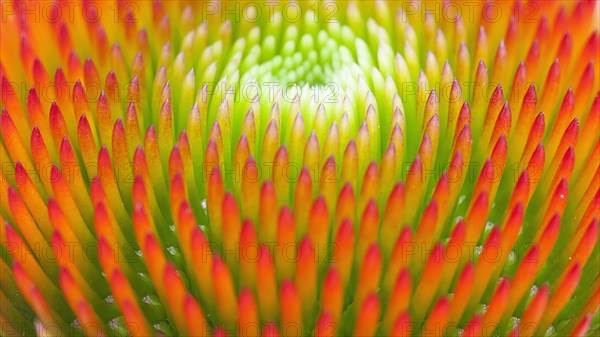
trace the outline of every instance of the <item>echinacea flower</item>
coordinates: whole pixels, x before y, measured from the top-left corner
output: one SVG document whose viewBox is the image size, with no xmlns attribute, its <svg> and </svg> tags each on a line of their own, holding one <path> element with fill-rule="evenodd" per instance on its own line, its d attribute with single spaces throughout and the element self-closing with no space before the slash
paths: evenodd
<svg viewBox="0 0 600 337">
<path fill-rule="evenodd" d="M 93 1 L 0 0 L 1 156 L 0 217 L 0 336 L 81 336 L 579 336 L 598 333 L 600 298 L 598 223 L 600 208 L 600 45 L 597 1 L 298 1 L 294 2 L 121 0 Z"/>
</svg>

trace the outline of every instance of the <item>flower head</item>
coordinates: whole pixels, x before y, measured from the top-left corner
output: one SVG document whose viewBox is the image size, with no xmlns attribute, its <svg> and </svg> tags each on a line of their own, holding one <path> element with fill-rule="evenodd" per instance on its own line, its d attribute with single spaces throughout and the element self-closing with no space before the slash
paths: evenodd
<svg viewBox="0 0 600 337">
<path fill-rule="evenodd" d="M 490 1 L 473 3 L 420 1 L 213 2 L 197 1 L 40 1 L 0 0 L 1 153 L 0 220 L 0 330 L 2 335 L 180 336 L 333 336 L 506 336 L 583 335 L 597 328 L 600 303 L 598 225 L 600 208 L 599 87 L 600 44 L 597 1 Z"/>
</svg>

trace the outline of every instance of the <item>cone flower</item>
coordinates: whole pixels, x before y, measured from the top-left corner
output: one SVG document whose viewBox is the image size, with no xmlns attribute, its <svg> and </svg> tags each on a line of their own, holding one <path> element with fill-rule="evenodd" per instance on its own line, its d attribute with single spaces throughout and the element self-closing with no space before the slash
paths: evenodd
<svg viewBox="0 0 600 337">
<path fill-rule="evenodd" d="M 598 333 L 600 300 L 599 214 L 600 210 L 600 67 L 599 6 L 596 0 L 562 1 L 309 1 L 264 3 L 241 1 L 68 1 L 0 0 L 1 156 L 0 195 L 0 336 L 581 336 Z"/>
</svg>

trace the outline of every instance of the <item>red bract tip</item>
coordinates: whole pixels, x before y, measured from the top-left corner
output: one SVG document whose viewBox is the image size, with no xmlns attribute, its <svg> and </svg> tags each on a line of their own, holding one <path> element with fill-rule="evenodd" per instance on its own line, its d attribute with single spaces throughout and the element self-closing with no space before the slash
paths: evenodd
<svg viewBox="0 0 600 337">
<path fill-rule="evenodd" d="M 411 277 L 409 271 L 405 268 L 399 273 L 392 290 L 386 310 L 384 314 L 384 319 L 383 326 L 386 331 L 396 331 L 398 327 L 394 320 L 398 320 L 398 315 L 404 316 L 400 314 L 408 310 L 410 302 L 412 287 Z"/>
<path fill-rule="evenodd" d="M 343 307 L 344 291 L 340 274 L 335 266 L 332 266 L 327 273 L 323 285 L 321 297 L 322 297 L 322 311 L 330 313 L 332 321 L 338 323 L 340 322 Z"/>
<path fill-rule="evenodd" d="M 33 61 L 33 80 L 37 83 L 38 83 L 42 85 L 46 85 L 50 83 L 50 78 L 49 78 L 45 68 L 41 61 L 36 57 Z"/>
<path fill-rule="evenodd" d="M 593 61 L 590 61 L 587 65 L 582 74 L 576 91 L 577 96 L 576 107 L 576 116 L 581 117 L 584 111 L 587 106 L 588 101 L 593 92 L 592 91 L 594 87 L 594 82 L 596 78 Z"/>
<path fill-rule="evenodd" d="M 315 327 L 314 337 L 324 337 L 333 335 L 338 333 L 339 328 L 336 322 L 331 314 L 327 311 L 323 311 L 319 317 Z"/>
<path fill-rule="evenodd" d="M 545 130 L 545 116 L 543 112 L 540 112 L 534 120 L 532 125 L 522 154 L 520 163 L 524 165 L 529 159 L 536 148 L 538 144 L 542 142 Z"/>
<path fill-rule="evenodd" d="M 506 216 L 504 226 L 502 232 L 502 245 L 503 251 L 507 251 L 511 249 L 516 241 L 520 230 L 522 225 L 524 213 L 522 203 L 518 202 L 512 209 L 508 214 L 510 214 Z M 508 258 L 508 254 L 504 254 L 500 256 L 500 261 L 504 261 Z"/>
<path fill-rule="evenodd" d="M 548 110 L 552 109 L 552 104 L 556 98 L 557 93 L 560 88 L 560 84 L 561 74 L 559 60 L 555 59 L 550 68 L 547 75 L 544 87 L 543 88 L 540 107 L 540 111 L 546 111 L 551 112 Z"/>
<path fill-rule="evenodd" d="M 106 207 L 103 203 L 96 204 L 94 215 L 94 221 L 96 234 L 105 238 L 109 242 L 115 242 L 115 237 L 111 225 Z"/>
<path fill-rule="evenodd" d="M 537 292 L 534 298 L 529 304 L 527 308 L 521 317 L 519 324 L 515 329 L 516 334 L 514 335 L 519 336 L 519 330 L 524 329 L 528 330 L 534 327 L 535 331 L 540 331 L 538 324 L 547 306 L 549 294 L 549 289 L 548 285 L 543 285 Z"/>
<path fill-rule="evenodd" d="M 263 326 L 262 333 L 262 337 L 278 337 L 280 336 L 279 331 L 276 324 L 274 323 L 265 323 Z"/>
<path fill-rule="evenodd" d="M 461 130 L 456 139 L 454 144 L 453 156 L 460 152 L 462 156 L 462 160 L 465 162 L 469 160 L 471 155 L 472 141 L 471 130 L 469 125 L 465 125 L 465 127 Z"/>
<path fill-rule="evenodd" d="M 507 31 L 505 35 L 506 44 L 506 48 L 509 55 L 510 55 L 515 52 L 515 51 L 519 29 L 518 20 L 515 16 L 511 16 L 511 17 L 508 24 Z M 516 13 L 518 12 L 513 12 Z"/>
<path fill-rule="evenodd" d="M 71 39 L 66 23 L 63 21 L 61 21 L 58 27 L 58 33 L 57 31 L 59 44 L 61 47 L 61 53 L 63 58 L 63 62 L 64 62 L 67 54 L 69 52 L 73 49 L 73 47 Z"/>
<path fill-rule="evenodd" d="M 266 160 L 270 160 L 275 157 L 276 152 L 279 147 L 279 133 L 278 126 L 275 120 L 271 120 L 268 124 L 264 134 L 263 143 L 263 157 Z M 296 164 L 300 164 L 297 161 Z"/>
<path fill-rule="evenodd" d="M 25 66 L 30 66 L 33 61 L 35 57 L 36 59 L 36 53 L 32 48 L 25 34 L 22 34 L 20 40 L 20 54 L 22 61 Z"/>
<path fill-rule="evenodd" d="M 113 159 L 115 163 L 124 164 L 128 162 L 129 154 L 128 156 L 127 142 L 125 128 L 120 117 L 115 122 L 113 129 L 112 138 L 112 149 Z"/>
<path fill-rule="evenodd" d="M 568 269 L 569 269 L 576 264 L 583 266 L 586 264 L 598 240 L 598 236 L 599 228 L 598 219 L 594 218 L 589 224 L 586 229 L 583 235 L 571 257 L 569 264 L 561 276 L 558 280 L 563 279 Z"/>
<path fill-rule="evenodd" d="M 573 171 L 574 166 L 575 162 L 575 154 L 574 150 L 573 145 L 569 145 L 569 146 L 564 153 L 562 157 L 555 172 L 554 177 L 550 186 L 550 191 L 554 189 L 563 177 L 569 179 Z"/>
<path fill-rule="evenodd" d="M 22 111 L 20 99 L 17 88 L 13 85 L 14 83 L 9 82 L 8 78 L 2 75 L 2 81 L 0 89 L 1 91 L 0 100 L 3 105 L 3 110 L 9 111 L 13 114 L 19 113 L 23 113 Z"/>
<path fill-rule="evenodd" d="M 487 217 L 489 206 L 489 194 L 486 190 L 482 190 L 480 194 L 476 198 L 472 199 L 471 204 L 469 208 L 470 210 L 465 221 L 468 229 L 467 233 L 466 242 L 479 242 L 480 237 Z"/>
<path fill-rule="evenodd" d="M 587 314 L 574 328 L 569 336 L 572 337 L 581 337 L 586 336 L 587 333 L 592 323 L 593 319 L 594 316 L 591 314 Z"/>
<path fill-rule="evenodd" d="M 520 110 L 516 127 L 519 128 L 519 126 L 526 128 L 530 126 L 534 115 L 536 111 L 537 97 L 535 86 L 531 84 L 525 94 Z"/>
<path fill-rule="evenodd" d="M 242 134 L 236 146 L 235 152 L 234 155 L 234 161 L 236 164 L 241 166 L 245 165 L 247 159 L 250 157 L 251 153 L 250 148 L 246 134 Z"/>
<path fill-rule="evenodd" d="M 53 102 L 50 109 L 49 115 L 49 119 L 50 125 L 55 143 L 58 148 L 62 139 L 68 135 L 68 130 L 65 121 L 61 112 L 56 102 Z"/>
<path fill-rule="evenodd" d="M 411 336 L 412 329 L 412 325 L 409 313 L 408 312 L 404 312 L 398 316 L 394 324 L 393 329 L 391 333 L 392 336 L 405 337 Z"/>
<path fill-rule="evenodd" d="M 171 180 L 170 189 L 171 212 L 175 218 L 175 223 L 177 227 L 178 222 L 175 216 L 178 212 L 182 203 L 186 200 L 186 192 L 185 183 L 181 173 L 176 173 Z"/>
<path fill-rule="evenodd" d="M 216 337 L 227 337 L 227 334 L 225 328 L 221 327 L 216 327 L 213 332 L 213 336 Z"/>
<path fill-rule="evenodd" d="M 463 336 L 466 337 L 477 337 L 481 336 L 481 332 L 483 327 L 481 324 L 482 319 L 481 315 L 475 315 L 465 326 L 463 330 Z"/>
<path fill-rule="evenodd" d="M 208 144 L 206 149 L 204 159 L 205 157 L 205 163 L 204 167 L 205 167 L 204 173 L 207 177 L 204 177 L 205 181 L 209 179 L 213 174 L 219 170 L 219 155 L 216 140 L 211 139 Z M 147 130 L 150 131 L 150 128 Z"/>
<path fill-rule="evenodd" d="M 538 245 L 533 245 L 528 251 L 521 261 L 519 266 L 512 279 L 512 287 L 509 297 L 508 303 L 506 307 L 505 315 L 511 315 L 522 297 L 529 288 L 535 277 L 538 269 L 539 255 L 539 249 Z"/>
<path fill-rule="evenodd" d="M 509 105 L 505 103 L 499 113 L 495 123 L 488 147 L 488 152 L 491 147 L 494 146 L 501 135 L 505 135 L 507 138 L 510 134 L 511 127 L 512 121 L 512 117 Z"/>
<path fill-rule="evenodd" d="M 109 102 L 121 102 L 120 95 L 120 89 L 119 84 L 117 80 L 116 74 L 114 70 L 110 70 L 107 75 L 106 77 L 105 84 L 105 92 Z"/>
<path fill-rule="evenodd" d="M 517 67 L 513 80 L 511 88 L 510 96 L 508 102 L 511 106 L 511 110 L 516 111 L 520 107 L 523 96 L 525 93 L 525 89 L 527 86 L 527 72 L 525 63 L 521 62 Z M 537 43 L 535 40 L 533 44 Z"/>
<path fill-rule="evenodd" d="M 501 84 L 498 84 L 494 90 L 489 101 L 487 111 L 485 116 L 484 129 L 483 131 L 485 132 L 492 128 L 492 124 L 496 121 L 500 113 L 504 106 L 504 93 Z M 497 81 L 493 81 L 492 83 L 497 83 Z"/>
<path fill-rule="evenodd" d="M 141 144 L 142 140 L 141 139 L 141 134 L 142 130 L 141 130 L 139 125 L 144 124 L 139 122 L 138 115 L 134 102 L 133 101 L 128 104 L 126 111 L 125 121 L 126 125 L 126 133 L 129 140 L 130 148 Z"/>
<path fill-rule="evenodd" d="M 550 297 L 548 304 L 540 323 L 540 327 L 541 331 L 545 331 L 547 328 L 555 319 L 567 303 L 575 291 L 579 283 L 581 277 L 582 269 L 578 263 L 576 263 L 566 270 L 566 274 L 554 292 Z"/>
<path fill-rule="evenodd" d="M 99 25 L 96 32 L 96 52 L 98 56 L 101 65 L 105 65 L 107 57 L 108 57 L 109 45 L 107 34 L 102 25 Z"/>
<path fill-rule="evenodd" d="M 169 179 L 173 179 L 173 178 L 176 174 L 180 174 L 183 175 L 184 171 L 184 165 L 180 150 L 179 151 L 179 147 L 176 143 L 172 149 L 169 158 L 168 167 Z"/>
<path fill-rule="evenodd" d="M 510 283 L 507 278 L 502 278 L 499 283 L 494 294 L 489 302 L 488 307 L 482 319 L 482 326 L 489 326 L 499 321 L 503 313 L 507 303 L 510 289 Z"/>
<path fill-rule="evenodd" d="M 524 66 L 527 70 L 527 78 L 533 80 L 537 72 L 538 64 L 541 52 L 540 51 L 540 41 L 537 37 L 532 43 L 528 52 Z"/>
<path fill-rule="evenodd" d="M 87 91 L 96 91 L 101 88 L 100 76 L 93 61 L 89 58 L 86 58 L 85 62 L 84 60 L 83 71 L 85 84 Z"/>
<path fill-rule="evenodd" d="M 445 297 L 441 297 L 431 310 L 427 319 L 422 329 L 422 335 L 430 334 L 432 333 L 436 335 L 443 335 L 448 321 L 450 305 L 448 299 Z"/>
<path fill-rule="evenodd" d="M 379 224 L 379 214 L 377 206 L 374 200 L 372 198 L 366 206 L 361 219 L 359 230 L 359 239 L 357 246 L 357 255 L 358 261 L 362 261 L 362 259 L 368 248 L 372 243 L 377 241 L 378 236 Z"/>
<path fill-rule="evenodd" d="M 372 198 L 376 198 L 377 197 L 379 178 L 377 164 L 375 161 L 371 161 L 366 170 L 364 175 L 360 193 L 360 199 L 363 203 Z M 359 212 L 365 207 L 364 203 L 362 208 L 359 204 Z"/>
<path fill-rule="evenodd" d="M 88 119 L 84 113 L 79 120 L 77 128 L 78 140 L 82 155 L 83 155 L 84 162 L 89 163 L 93 162 L 95 155 L 96 155 L 97 147 Z"/>
<path fill-rule="evenodd" d="M 507 50 L 505 46 L 504 40 L 500 40 L 494 61 L 493 65 L 492 80 L 493 83 L 497 83 L 503 81 L 506 74 L 508 63 L 508 57 Z"/>
<path fill-rule="evenodd" d="M 545 160 L 545 152 L 543 144 L 539 143 L 532 155 L 526 168 L 526 171 L 528 176 L 528 180 L 530 184 L 530 190 L 535 190 L 535 187 L 539 181 L 543 173 Z"/>
<path fill-rule="evenodd" d="M 460 133 L 465 127 L 466 126 L 471 124 L 471 112 L 469 106 L 467 102 L 465 102 L 462 106 L 457 118 L 456 129 L 455 137 L 457 137 L 458 137 Z M 456 142 L 456 138 L 455 139 L 454 141 Z"/>
<path fill-rule="evenodd" d="M 557 51 L 557 55 L 556 58 L 564 65 L 566 69 L 569 69 L 571 55 L 572 53 L 572 47 L 573 43 L 570 32 L 567 32 L 562 39 Z"/>
<path fill-rule="evenodd" d="M 379 299 L 375 293 L 372 293 L 363 301 L 360 307 L 354 331 L 354 336 L 374 336 L 379 318 L 381 308 L 380 307 Z"/>
<path fill-rule="evenodd" d="M 71 103 L 69 99 L 71 96 L 71 92 L 69 83 L 61 67 L 56 69 L 54 78 L 56 94 L 56 99 L 62 107 L 66 107 Z"/>
<path fill-rule="evenodd" d="M 329 230 L 329 215 L 327 206 L 323 197 L 318 197 L 313 204 L 310 212 L 308 228 L 308 235 L 315 244 L 320 254 L 327 254 L 327 246 Z"/>
<path fill-rule="evenodd" d="M 416 234 L 415 241 L 419 244 L 423 244 L 427 246 L 431 246 L 431 244 L 435 238 L 433 237 L 433 233 L 435 230 L 435 226 L 437 222 L 438 214 L 438 204 L 436 200 L 432 200 L 425 209 L 421 219 L 416 230 Z"/>
<path fill-rule="evenodd" d="M 540 260 L 545 262 L 552 251 L 560 230 L 560 214 L 555 213 L 548 223 L 544 229 L 542 233 L 539 241 L 540 249 Z M 543 223 L 546 224 L 546 222 Z"/>
<path fill-rule="evenodd" d="M 134 75 L 133 77 L 128 84 L 127 89 L 127 95 L 126 97 L 127 101 L 131 102 L 137 105 L 141 105 L 140 90 L 140 82 L 138 78 L 138 75 Z M 134 66 L 136 66 L 135 63 Z"/>
<path fill-rule="evenodd" d="M 339 195 L 337 203 L 335 222 L 334 226 L 334 230 L 340 227 L 341 222 L 347 219 L 354 222 L 354 215 L 356 202 L 354 192 L 351 184 L 347 182 L 341 189 Z"/>
</svg>

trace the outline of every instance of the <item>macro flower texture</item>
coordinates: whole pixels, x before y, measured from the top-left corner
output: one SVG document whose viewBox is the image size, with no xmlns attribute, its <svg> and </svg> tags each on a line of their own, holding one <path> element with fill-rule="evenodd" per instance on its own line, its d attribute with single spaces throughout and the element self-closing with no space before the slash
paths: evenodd
<svg viewBox="0 0 600 337">
<path fill-rule="evenodd" d="M 596 0 L 373 1 L 365 0 L 241 1 L 95 0 L 0 0 L 1 147 L 0 206 L 0 336 L 361 336 L 597 336 L 600 332 L 600 249 L 598 245 L 600 208 L 600 6 Z"/>
</svg>

